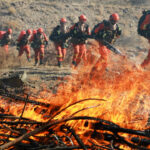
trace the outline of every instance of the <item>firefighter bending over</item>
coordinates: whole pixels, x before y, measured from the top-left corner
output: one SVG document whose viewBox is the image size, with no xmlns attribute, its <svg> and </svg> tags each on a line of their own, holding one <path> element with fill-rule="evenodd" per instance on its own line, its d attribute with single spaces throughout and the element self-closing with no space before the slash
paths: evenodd
<svg viewBox="0 0 150 150">
<path fill-rule="evenodd" d="M 150 44 L 150 10 L 147 11 L 143 11 L 143 14 L 139 20 L 138 25 L 138 30 L 137 30 L 139 35 L 140 35 L 146 38 Z M 149 64 L 150 64 L 150 48 L 147 56 L 141 64 L 141 67 L 144 68 Z"/>
<path fill-rule="evenodd" d="M 96 25 L 92 31 L 92 36 L 94 36 L 94 38 L 98 41 L 99 45 L 99 52 L 101 56 L 97 62 L 94 69 L 98 67 L 100 63 L 102 66 L 102 70 L 105 70 L 107 66 L 108 58 L 110 51 L 104 44 L 104 42 L 106 42 L 110 44 L 113 44 L 116 40 L 116 39 L 120 37 L 121 33 L 121 29 L 119 27 L 117 23 L 119 20 L 119 15 L 116 13 L 112 13 L 114 14 L 110 15 L 109 20 L 104 20 L 100 23 Z"/>
<path fill-rule="evenodd" d="M 25 51 L 27 59 L 30 63 L 30 47 L 29 42 L 30 36 L 32 33 L 33 32 L 29 29 L 26 31 L 21 31 L 21 32 L 17 40 L 17 49 L 19 53 L 18 52 L 18 57 L 21 57 Z"/>
</svg>

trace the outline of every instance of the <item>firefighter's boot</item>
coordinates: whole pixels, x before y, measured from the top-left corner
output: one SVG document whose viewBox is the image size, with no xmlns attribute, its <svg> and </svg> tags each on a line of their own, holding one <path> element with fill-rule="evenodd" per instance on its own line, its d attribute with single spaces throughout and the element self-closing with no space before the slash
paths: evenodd
<svg viewBox="0 0 150 150">
<path fill-rule="evenodd" d="M 34 66 L 37 66 L 38 64 L 38 60 L 35 60 L 35 62 Z"/>
<path fill-rule="evenodd" d="M 43 65 L 43 59 L 40 59 L 40 65 Z"/>
<path fill-rule="evenodd" d="M 62 62 L 58 61 L 58 67 L 61 67 L 61 63 Z"/>
</svg>

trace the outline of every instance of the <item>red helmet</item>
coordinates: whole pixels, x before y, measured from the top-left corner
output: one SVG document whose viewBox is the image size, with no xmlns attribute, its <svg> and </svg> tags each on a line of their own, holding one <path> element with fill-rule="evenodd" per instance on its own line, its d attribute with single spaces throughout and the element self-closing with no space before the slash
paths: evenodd
<svg viewBox="0 0 150 150">
<path fill-rule="evenodd" d="M 79 20 L 84 21 L 84 23 L 87 19 L 86 16 L 82 14 L 83 15 L 79 16 Z"/>
<path fill-rule="evenodd" d="M 67 22 L 66 18 L 61 18 L 60 23 L 66 23 Z"/>
<path fill-rule="evenodd" d="M 12 34 L 12 29 L 10 27 L 7 32 L 10 34 Z"/>
<path fill-rule="evenodd" d="M 116 22 L 119 20 L 119 15 L 117 13 L 113 13 L 115 14 L 110 15 L 110 20 L 112 20 Z"/>
<path fill-rule="evenodd" d="M 29 28 L 26 32 L 30 35 L 31 33 L 32 35 L 32 32 Z"/>
<path fill-rule="evenodd" d="M 26 31 L 21 31 L 21 35 L 25 35 L 26 33 Z"/>
<path fill-rule="evenodd" d="M 43 28 L 39 28 L 37 31 L 40 33 L 43 33 Z"/>
<path fill-rule="evenodd" d="M 37 32 L 38 31 L 34 29 L 33 32 L 33 34 L 36 34 Z"/>
</svg>

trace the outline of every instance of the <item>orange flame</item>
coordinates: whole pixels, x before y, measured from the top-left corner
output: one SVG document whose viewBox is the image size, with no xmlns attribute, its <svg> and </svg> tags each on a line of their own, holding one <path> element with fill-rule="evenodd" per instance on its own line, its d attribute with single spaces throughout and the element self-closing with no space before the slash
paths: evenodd
<svg viewBox="0 0 150 150">
<path fill-rule="evenodd" d="M 36 101 L 46 102 L 54 106 L 60 106 L 61 109 L 81 99 L 90 98 L 95 98 L 104 99 L 107 101 L 98 101 L 94 100 L 82 102 L 72 106 L 55 117 L 55 119 L 60 119 L 71 115 L 78 111 L 74 116 L 81 116 L 79 115 L 98 117 L 112 122 L 122 127 L 127 128 L 138 130 L 142 130 L 147 128 L 147 126 L 150 110 L 150 82 L 150 71 L 137 69 L 134 64 L 130 61 L 125 59 L 123 60 L 117 56 L 113 56 L 111 62 L 108 67 L 108 71 L 102 72 L 98 69 L 91 73 L 93 66 L 98 58 L 95 54 L 93 54 L 89 49 L 88 59 L 87 63 L 83 65 L 81 64 L 76 70 L 72 70 L 72 76 L 67 78 L 68 82 L 60 85 L 58 88 L 57 94 L 53 95 L 50 92 L 42 91 L 42 94 L 47 95 L 45 100 L 41 98 Z M 39 113 L 35 113 L 35 105 L 27 104 L 23 117 L 29 118 L 35 120 L 44 122 L 48 119 L 44 119 L 44 115 Z M 24 106 L 16 107 L 20 105 L 19 103 L 14 105 L 7 103 L 1 98 L 0 102 L 2 108 L 9 107 L 9 113 L 19 116 L 21 110 Z M 75 130 L 77 130 L 79 134 L 83 136 L 84 133 L 87 132 L 87 129 L 90 130 L 90 126 L 84 128 L 85 121 L 69 121 L 67 125 L 73 126 Z M 52 107 L 50 107 L 46 113 L 50 115 Z M 92 107 L 94 108 L 84 109 L 88 107 Z M 79 111 L 79 110 L 83 109 L 83 111 Z"/>
</svg>

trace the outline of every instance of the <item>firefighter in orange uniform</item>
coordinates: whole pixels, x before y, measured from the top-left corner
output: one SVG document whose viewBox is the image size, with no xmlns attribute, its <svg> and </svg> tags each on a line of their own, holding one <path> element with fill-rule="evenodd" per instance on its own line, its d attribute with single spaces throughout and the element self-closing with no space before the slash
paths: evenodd
<svg viewBox="0 0 150 150">
<path fill-rule="evenodd" d="M 87 20 L 86 16 L 82 14 L 83 15 L 79 16 L 79 22 L 75 23 L 70 29 L 70 32 L 71 40 L 74 50 L 74 54 L 72 64 L 73 65 L 76 67 L 80 62 L 82 58 L 83 58 L 85 62 L 87 58 L 86 57 L 86 51 L 87 53 L 86 45 L 86 41 L 88 37 L 87 36 L 91 34 L 89 26 L 86 22 Z"/>
<path fill-rule="evenodd" d="M 68 34 L 67 33 L 67 25 L 66 27 L 67 20 L 65 18 L 61 18 L 60 23 L 60 25 L 56 26 L 53 30 L 50 36 L 49 37 L 50 40 L 54 42 L 55 47 L 57 51 L 57 56 L 58 66 L 61 67 L 62 62 L 64 59 L 66 55 L 66 49 L 68 46 L 66 42 Z"/>
<path fill-rule="evenodd" d="M 29 42 L 30 36 L 32 33 L 33 32 L 29 29 L 26 31 L 21 31 L 21 32 L 17 40 L 18 44 L 17 42 L 17 47 L 18 53 L 19 51 L 18 57 L 21 57 L 23 54 L 25 50 L 26 56 L 28 61 L 30 62 L 30 47 Z"/>
<path fill-rule="evenodd" d="M 102 70 L 105 70 L 107 66 L 108 58 L 110 51 L 103 43 L 103 41 L 105 41 L 111 44 L 113 44 L 117 38 L 121 35 L 121 29 L 119 27 L 117 23 L 119 19 L 119 15 L 117 13 L 113 13 L 115 14 L 110 15 L 109 20 L 104 20 L 100 23 L 96 25 L 92 31 L 93 36 L 95 36 L 95 38 L 99 43 L 99 52 L 101 56 L 97 62 L 95 66 L 96 67 L 98 67 L 99 64 L 103 65 L 102 66 Z"/>
<path fill-rule="evenodd" d="M 12 29 L 9 28 L 7 31 L 0 31 L 0 44 L 2 48 L 4 48 L 6 55 L 8 55 L 8 46 L 10 43 L 12 38 L 11 34 L 12 36 Z"/>
<path fill-rule="evenodd" d="M 37 31 L 37 33 L 36 33 L 32 36 L 30 40 L 32 46 L 33 43 L 34 47 L 33 45 L 35 53 L 35 67 L 38 63 L 39 59 L 40 59 L 40 65 L 44 64 L 43 63 L 44 54 L 45 48 L 48 44 L 48 39 L 45 33 L 44 32 L 43 28 L 39 28 Z"/>
<path fill-rule="evenodd" d="M 139 20 L 138 25 L 138 34 L 146 38 L 150 44 L 150 10 L 146 11 L 143 11 L 143 14 Z M 141 67 L 144 68 L 148 65 L 150 64 L 150 48 L 147 56 L 141 64 Z"/>
</svg>

